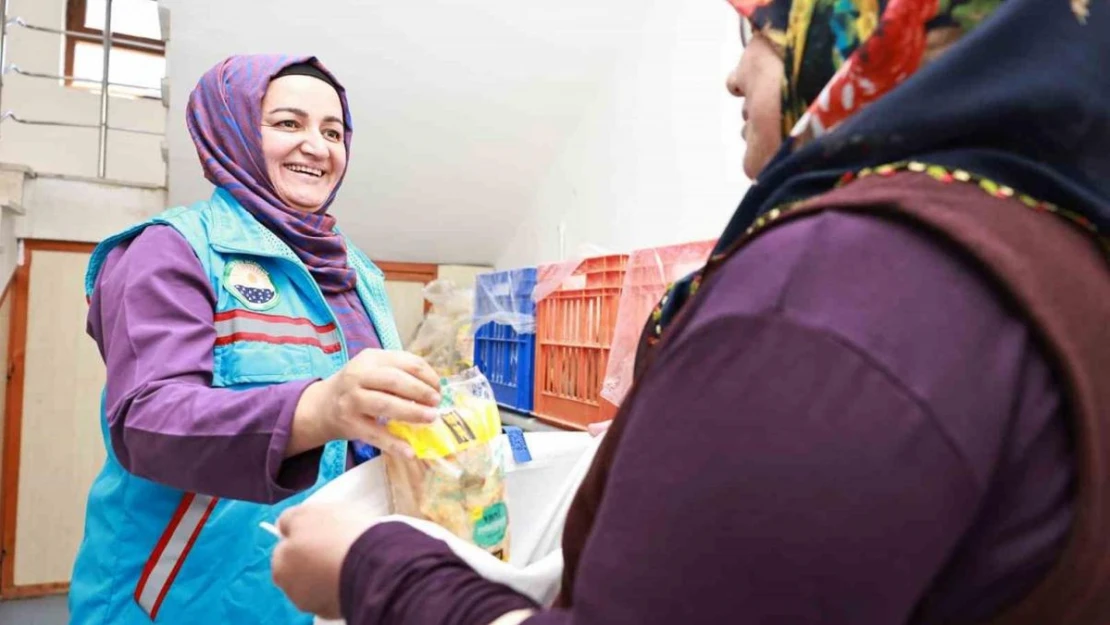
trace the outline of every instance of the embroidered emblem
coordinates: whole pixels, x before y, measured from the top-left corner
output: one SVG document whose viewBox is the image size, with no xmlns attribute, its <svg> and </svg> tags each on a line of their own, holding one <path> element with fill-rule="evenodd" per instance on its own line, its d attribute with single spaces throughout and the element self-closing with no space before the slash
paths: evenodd
<svg viewBox="0 0 1110 625">
<path fill-rule="evenodd" d="M 251 310 L 259 311 L 271 309 L 278 303 L 279 297 L 275 287 L 267 271 L 256 262 L 236 259 L 227 263 L 225 267 L 223 285 L 238 301 Z"/>
</svg>

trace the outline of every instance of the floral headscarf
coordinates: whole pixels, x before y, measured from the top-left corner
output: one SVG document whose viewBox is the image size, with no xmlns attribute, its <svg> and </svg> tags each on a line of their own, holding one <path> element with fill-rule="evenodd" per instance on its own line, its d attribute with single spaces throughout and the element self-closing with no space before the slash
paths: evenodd
<svg viewBox="0 0 1110 625">
<path fill-rule="evenodd" d="M 776 209 L 819 195 L 866 169 L 909 160 L 991 179 L 997 188 L 1039 200 L 1037 207 L 1068 207 L 1057 211 L 1109 242 L 1110 222 L 1110 71 L 1104 65 L 1110 51 L 1110 2 L 1091 3 L 1087 0 L 727 0 L 782 53 L 785 68 L 782 101 L 784 145 L 750 189 L 722 234 L 707 266 L 673 285 L 645 327 L 636 361 L 638 373 L 647 353 L 697 290 L 703 279 L 732 254 L 758 219 Z"/>
<path fill-rule="evenodd" d="M 1003 0 L 728 0 L 760 32 L 784 50 L 785 75 L 782 104 L 784 136 L 816 138 L 824 134 L 849 116 L 885 94 L 914 74 L 921 65 L 925 53 L 927 34 L 946 30 L 958 37 L 972 30 L 996 10 Z"/>
</svg>

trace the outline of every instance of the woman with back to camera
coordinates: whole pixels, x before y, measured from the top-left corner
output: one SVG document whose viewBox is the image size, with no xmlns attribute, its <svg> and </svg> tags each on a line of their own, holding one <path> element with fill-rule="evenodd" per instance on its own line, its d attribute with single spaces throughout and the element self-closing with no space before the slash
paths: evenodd
<svg viewBox="0 0 1110 625">
<path fill-rule="evenodd" d="M 613 624 L 899 624 L 1104 625 L 1110 618 L 1110 384 L 1110 271 L 1107 256 L 1110 221 L 1110 73 L 1110 3 L 1078 0 L 733 0 L 750 41 L 727 87 L 745 102 L 748 175 L 757 176 L 705 268 L 670 292 L 657 312 L 646 360 L 571 507 L 563 539 L 565 566 L 560 597 L 549 608 L 480 577 L 441 543 L 401 523 L 373 524 L 342 507 L 301 505 L 281 517 L 285 539 L 274 553 L 275 578 L 297 604 L 324 614 L 342 614 L 351 625 Z"/>
</svg>

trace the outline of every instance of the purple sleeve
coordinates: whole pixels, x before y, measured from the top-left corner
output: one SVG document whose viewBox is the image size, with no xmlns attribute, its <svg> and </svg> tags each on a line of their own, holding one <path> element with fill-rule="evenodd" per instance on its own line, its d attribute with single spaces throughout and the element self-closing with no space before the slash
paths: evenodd
<svg viewBox="0 0 1110 625">
<path fill-rule="evenodd" d="M 859 625 L 900 624 L 968 524 L 979 491 L 964 462 L 913 397 L 863 356 L 829 335 L 776 318 L 723 318 L 688 336 L 651 375 L 667 385 L 647 385 L 636 399 L 611 472 L 601 510 L 578 570 L 573 609 L 544 611 L 528 621 L 529 625 L 633 623 L 671 625 L 676 623 L 849 622 Z M 377 527 L 357 543 L 344 571 L 342 597 L 349 624 L 486 625 L 508 610 L 515 592 L 481 581 L 448 551 L 432 549 L 414 538 L 400 539 L 406 528 Z M 417 559 L 389 544 L 421 548 Z M 468 621 L 446 608 L 465 603 Z M 912 533 L 913 540 L 875 540 Z M 489 603 L 481 609 L 472 605 L 480 595 Z M 729 347 L 734 340 L 747 346 L 739 352 Z M 918 458 L 919 463 L 898 463 L 901 457 Z"/>
<path fill-rule="evenodd" d="M 209 280 L 188 242 L 171 227 L 153 226 L 109 254 L 99 274 L 90 302 L 87 331 L 96 340 L 107 368 L 106 411 L 113 453 L 124 468 L 135 475 L 185 491 L 250 501 L 275 502 L 310 487 L 315 481 L 322 451 L 318 449 L 284 460 L 294 412 L 303 389 L 314 380 L 304 380 L 247 390 L 211 388 L 216 331 L 213 319 L 215 297 Z"/>
<path fill-rule="evenodd" d="M 519 609 L 539 608 L 534 602 L 503 585 L 486 580 L 453 554 L 444 542 L 434 539 L 403 523 L 390 522 L 372 527 L 356 541 L 344 561 L 340 591 L 341 607 L 347 625 L 487 625 L 500 616 Z"/>
</svg>

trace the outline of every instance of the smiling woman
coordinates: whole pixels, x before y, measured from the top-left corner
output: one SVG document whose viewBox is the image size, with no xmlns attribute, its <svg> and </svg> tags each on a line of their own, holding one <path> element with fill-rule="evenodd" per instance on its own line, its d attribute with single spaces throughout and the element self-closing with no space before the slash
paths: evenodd
<svg viewBox="0 0 1110 625">
<path fill-rule="evenodd" d="M 167 212 L 104 241 L 93 254 L 86 282 L 90 305 L 88 326 L 105 360 L 108 375 L 103 412 L 109 458 L 90 492 L 85 534 L 72 577 L 70 607 L 72 624 L 227 623 L 309 623 L 272 584 L 263 554 L 272 549 L 272 538 L 256 529 L 313 489 L 385 447 L 403 455 L 409 448 L 384 430 L 386 420 L 429 422 L 439 401 L 437 376 L 423 360 L 399 351 L 400 343 L 380 271 L 338 231 L 328 210 L 346 173 L 352 126 L 344 88 L 312 57 L 246 56 L 229 58 L 206 73 L 190 97 L 186 118 L 207 178 L 218 188 L 209 200 Z"/>
<path fill-rule="evenodd" d="M 290 207 L 309 212 L 315 212 L 325 205 L 346 168 L 345 129 L 342 104 L 337 90 L 327 77 L 312 65 L 305 64 L 291 66 L 279 74 L 271 83 L 262 104 L 263 116 L 262 148 L 268 175 L 279 197 Z"/>
</svg>

